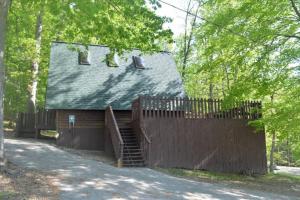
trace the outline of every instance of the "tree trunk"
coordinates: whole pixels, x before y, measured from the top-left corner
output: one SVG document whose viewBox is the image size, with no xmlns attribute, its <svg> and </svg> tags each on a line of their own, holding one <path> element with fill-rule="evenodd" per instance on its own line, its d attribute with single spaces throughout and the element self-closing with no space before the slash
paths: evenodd
<svg viewBox="0 0 300 200">
<path fill-rule="evenodd" d="M 4 90 L 5 74 L 4 59 L 5 41 L 6 23 L 8 11 L 10 3 L 10 0 L 0 0 L 0 169 L 5 164 L 4 151 L 4 135 L 3 124 L 4 116 L 3 110 L 4 102 L 3 104 L 4 96 Z"/>
<path fill-rule="evenodd" d="M 272 174 L 274 171 L 274 158 L 275 144 L 276 134 L 275 130 L 272 130 L 271 132 L 272 140 L 270 152 L 270 159 L 269 170 Z M 271 104 L 272 106 L 271 111 L 271 115 L 273 115 L 274 114 L 273 109 L 274 99 L 274 95 L 271 95 Z"/>
<path fill-rule="evenodd" d="M 43 4 L 37 16 L 36 23 L 35 45 L 36 46 L 35 51 L 35 57 L 32 63 L 32 81 L 30 86 L 29 87 L 30 91 L 29 91 L 28 110 L 28 112 L 35 112 L 36 108 L 37 91 L 38 83 L 39 64 L 40 62 L 41 43 L 42 37 L 42 30 L 43 22 L 42 24 L 43 14 Z"/>
<path fill-rule="evenodd" d="M 214 84 L 210 83 L 209 88 L 209 98 L 212 99 L 213 99 L 213 85 Z"/>
<path fill-rule="evenodd" d="M 185 73 L 186 61 L 187 44 L 188 24 L 188 20 L 189 14 L 191 10 L 190 8 L 191 4 L 191 0 L 189 0 L 189 1 L 186 14 L 185 19 L 185 25 L 184 40 L 183 54 L 182 71 L 182 78 L 184 78 Z"/>
<path fill-rule="evenodd" d="M 199 2 L 199 4 L 196 11 L 195 15 L 191 24 L 191 29 L 189 34 L 187 37 L 187 25 L 189 12 L 187 9 L 187 13 L 185 21 L 185 28 L 184 45 L 183 65 L 182 72 L 182 76 L 184 81 L 185 74 L 185 70 L 187 66 L 187 62 L 189 55 L 191 51 L 191 44 L 195 27 L 198 13 L 200 9 L 201 4 Z M 189 9 L 191 1 L 189 1 L 189 4 L 188 9 Z"/>
<path fill-rule="evenodd" d="M 230 91 L 230 82 L 228 69 L 226 64 L 224 67 L 224 71 L 226 79 L 226 85 L 227 83 L 226 87 L 227 85 L 227 90 Z"/>
<path fill-rule="evenodd" d="M 290 151 L 291 153 L 290 149 L 289 134 L 288 132 L 287 137 L 286 143 L 287 149 L 287 163 L 289 167 L 291 164 L 291 155 Z"/>
<path fill-rule="evenodd" d="M 275 138 L 276 140 L 275 134 L 276 136 L 275 131 L 272 131 L 272 140 L 270 154 L 270 159 L 269 170 L 272 174 L 274 171 L 274 159 L 275 143 Z"/>
</svg>

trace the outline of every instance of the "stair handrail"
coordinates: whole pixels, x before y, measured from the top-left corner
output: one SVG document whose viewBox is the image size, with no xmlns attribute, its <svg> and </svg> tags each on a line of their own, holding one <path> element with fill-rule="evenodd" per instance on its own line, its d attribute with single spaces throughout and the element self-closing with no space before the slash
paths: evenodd
<svg viewBox="0 0 300 200">
<path fill-rule="evenodd" d="M 140 136 L 141 135 L 140 141 L 140 145 L 142 148 L 143 155 L 148 165 L 150 161 L 150 155 L 151 149 L 150 151 L 151 145 L 151 141 L 148 136 L 147 136 L 145 127 L 143 125 L 141 120 L 139 123 Z"/>
<path fill-rule="evenodd" d="M 124 147 L 124 143 L 119 130 L 113 111 L 111 106 L 108 106 L 105 112 L 105 125 L 110 133 L 113 145 L 114 150 L 118 163 L 118 167 L 120 167 L 122 166 L 123 154 Z"/>
<path fill-rule="evenodd" d="M 143 126 L 139 127 L 141 128 L 141 132 L 143 136 L 146 140 L 148 144 L 151 144 L 151 142 L 149 138 L 146 134 L 145 132 L 145 128 Z"/>
<path fill-rule="evenodd" d="M 139 96 L 137 99 L 132 102 L 132 124 L 136 132 L 139 139 L 141 149 L 146 162 L 149 162 L 150 160 L 150 155 L 151 141 L 146 133 L 146 130 L 143 123 L 143 105 L 142 107 L 143 100 L 143 96 Z"/>
</svg>

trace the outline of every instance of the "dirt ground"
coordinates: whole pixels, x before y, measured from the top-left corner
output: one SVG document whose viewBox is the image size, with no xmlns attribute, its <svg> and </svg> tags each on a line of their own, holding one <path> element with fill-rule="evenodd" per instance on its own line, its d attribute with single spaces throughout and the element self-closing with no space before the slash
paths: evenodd
<svg viewBox="0 0 300 200">
<path fill-rule="evenodd" d="M 25 169 L 8 162 L 6 168 L 0 172 L 0 199 L 3 200 L 53 200 L 58 199 L 58 188 L 52 184 L 55 181 L 56 177 L 54 174 L 48 174 L 40 172 L 33 170 Z"/>
</svg>

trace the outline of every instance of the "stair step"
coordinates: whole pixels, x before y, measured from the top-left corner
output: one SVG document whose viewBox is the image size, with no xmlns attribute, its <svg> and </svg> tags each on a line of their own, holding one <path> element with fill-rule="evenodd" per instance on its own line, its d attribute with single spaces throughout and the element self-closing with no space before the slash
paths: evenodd
<svg viewBox="0 0 300 200">
<path fill-rule="evenodd" d="M 142 155 L 142 152 L 141 151 L 138 151 L 134 152 L 124 152 L 123 155 L 126 156 L 138 156 Z"/>
<path fill-rule="evenodd" d="M 137 136 L 133 135 L 127 135 L 121 134 L 122 138 L 133 139 L 137 139 Z"/>
<path fill-rule="evenodd" d="M 134 147 L 139 148 L 139 146 L 135 143 L 124 143 L 124 148 L 129 147 L 130 148 Z"/>
<path fill-rule="evenodd" d="M 133 143 L 126 143 L 123 145 L 128 146 L 137 146 L 138 147 L 139 146 L 137 142 L 135 143 L 131 144 Z"/>
<path fill-rule="evenodd" d="M 122 161 L 125 162 L 144 162 L 144 159 L 140 157 L 130 158 L 132 157 L 124 157 Z"/>
<path fill-rule="evenodd" d="M 145 164 L 124 164 L 123 162 L 123 167 L 145 167 Z"/>
<path fill-rule="evenodd" d="M 124 158 L 129 158 L 127 157 L 132 158 L 130 157 L 135 158 L 139 157 L 143 158 L 142 154 L 137 154 L 133 155 L 131 154 L 129 155 L 123 155 Z"/>
<path fill-rule="evenodd" d="M 123 160 L 123 164 L 144 164 L 144 160 Z"/>
<path fill-rule="evenodd" d="M 133 133 L 127 132 L 120 132 L 121 135 L 125 137 L 135 137 L 137 136 Z"/>
<path fill-rule="evenodd" d="M 129 152 L 123 152 L 123 155 L 138 155 L 143 153 L 141 151 L 137 151 L 131 152 L 133 151 Z"/>
<path fill-rule="evenodd" d="M 139 148 L 124 148 L 124 152 L 133 152 L 131 151 L 137 152 L 141 152 L 141 149 Z"/>
<path fill-rule="evenodd" d="M 121 135 L 128 136 L 136 136 L 134 133 L 130 132 L 126 132 L 120 131 Z"/>
<path fill-rule="evenodd" d="M 142 155 L 142 153 L 141 152 L 137 152 L 133 153 L 131 152 L 129 153 L 125 154 L 127 153 L 123 153 L 124 156 L 129 156 Z"/>
<path fill-rule="evenodd" d="M 123 157 L 126 158 L 142 158 L 142 154 L 133 154 L 135 155 L 131 154 L 126 154 L 128 155 L 123 154 Z"/>
<path fill-rule="evenodd" d="M 133 146 L 132 143 L 128 145 L 127 145 L 126 141 L 125 143 L 123 139 L 124 145 L 125 148 L 126 146 L 129 147 L 135 146 L 139 147 L 139 143 L 137 142 L 133 143 L 135 144 Z M 130 142 L 129 141 L 129 143 L 130 143 Z"/>
<path fill-rule="evenodd" d="M 145 163 L 123 163 L 123 166 L 126 167 L 144 167 L 145 165 Z"/>
<path fill-rule="evenodd" d="M 129 131 L 133 132 L 133 129 L 131 128 L 124 128 L 120 127 L 122 128 L 119 127 L 120 132 L 121 131 L 125 131 L 128 132 Z"/>
<path fill-rule="evenodd" d="M 125 141 L 134 141 L 138 142 L 137 138 L 122 138 L 124 142 Z"/>
<path fill-rule="evenodd" d="M 136 137 L 126 137 L 122 136 L 122 139 L 125 140 L 132 140 L 130 139 L 134 140 L 138 140 L 137 139 Z"/>
<path fill-rule="evenodd" d="M 130 154 L 134 155 L 137 154 L 141 154 L 143 152 L 139 151 L 136 151 L 138 152 L 123 152 L 123 154 Z"/>
<path fill-rule="evenodd" d="M 124 147 L 125 151 L 126 149 L 131 150 L 140 150 L 139 146 L 135 145 L 126 145 L 125 143 Z"/>
<path fill-rule="evenodd" d="M 126 143 L 134 143 L 138 145 L 139 144 L 137 140 L 124 140 L 123 138 L 123 142 Z"/>
<path fill-rule="evenodd" d="M 144 163 L 144 160 L 142 159 L 123 159 L 123 161 L 122 159 L 123 163 Z"/>
<path fill-rule="evenodd" d="M 144 162 L 144 159 L 136 158 L 123 158 L 123 161 L 126 162 Z"/>
</svg>

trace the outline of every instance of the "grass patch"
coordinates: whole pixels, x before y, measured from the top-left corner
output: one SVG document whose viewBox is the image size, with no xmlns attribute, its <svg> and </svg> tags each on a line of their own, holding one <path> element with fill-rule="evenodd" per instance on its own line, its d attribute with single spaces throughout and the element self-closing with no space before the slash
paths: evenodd
<svg viewBox="0 0 300 200">
<path fill-rule="evenodd" d="M 13 131 L 15 129 L 16 125 L 14 121 L 4 120 L 3 122 L 3 126 L 6 131 Z"/>
<path fill-rule="evenodd" d="M 245 178 L 251 178 L 253 177 L 238 175 L 234 174 L 224 173 L 211 172 L 199 170 L 189 170 L 185 169 L 171 168 L 165 169 L 159 168 L 158 170 L 162 172 L 170 174 L 175 176 L 192 178 L 204 180 L 215 181 L 228 181 L 232 180 L 239 181 Z"/>
<path fill-rule="evenodd" d="M 57 131 L 53 130 L 41 130 L 41 135 L 48 137 L 55 138 L 59 135 L 58 134 Z"/>
<path fill-rule="evenodd" d="M 175 176 L 190 179 L 196 181 L 215 183 L 224 183 L 228 185 L 236 186 L 241 187 L 263 191 L 267 191 L 280 194 L 287 194 L 296 196 L 300 196 L 300 176 L 294 176 L 289 174 L 279 173 L 272 173 L 264 175 L 250 176 L 234 174 L 226 173 L 211 172 L 199 170 L 192 170 L 172 168 L 163 169 L 161 168 L 156 169 L 161 172 L 169 174 Z"/>
<path fill-rule="evenodd" d="M 179 169 L 175 168 L 163 169 L 159 168 L 158 170 L 162 172 L 181 177 L 195 178 L 197 179 L 213 181 L 228 181 L 241 182 L 256 181 L 254 182 L 268 183 L 272 182 L 273 183 L 291 183 L 300 184 L 300 176 L 293 176 L 289 174 L 279 173 L 271 173 L 264 175 L 250 176 L 234 174 L 226 173 L 211 172 L 199 170 L 195 170 Z"/>
</svg>

